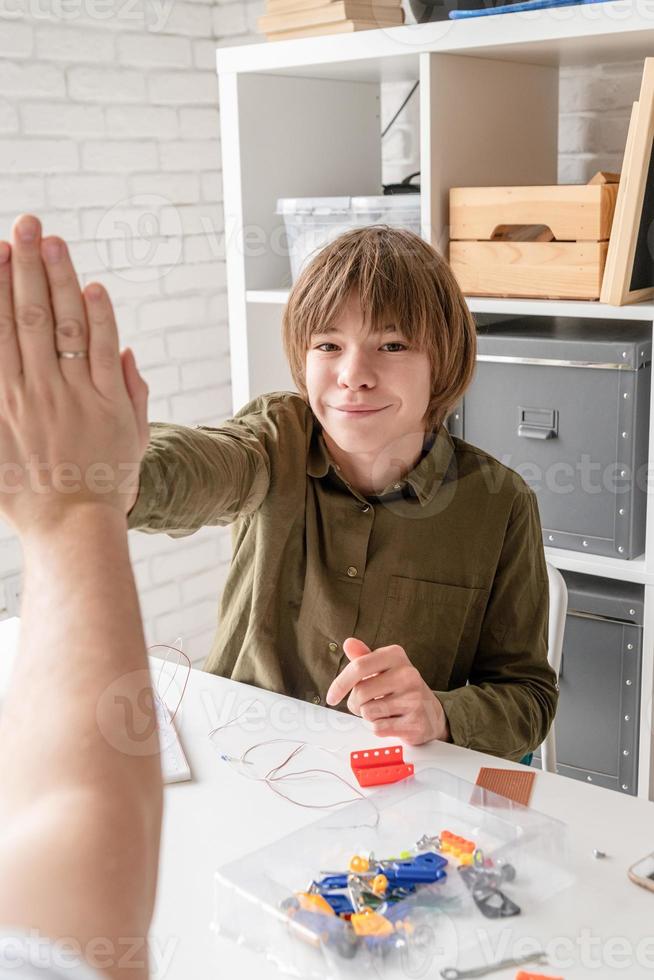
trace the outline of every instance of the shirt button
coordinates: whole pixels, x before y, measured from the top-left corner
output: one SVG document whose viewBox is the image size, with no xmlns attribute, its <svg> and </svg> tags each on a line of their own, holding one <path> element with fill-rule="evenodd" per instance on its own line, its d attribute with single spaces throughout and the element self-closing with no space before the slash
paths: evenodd
<svg viewBox="0 0 654 980">
<path fill-rule="evenodd" d="M 338 649 L 338 643 L 334 641 L 330 641 L 328 645 L 328 649 L 332 652 L 336 652 Z"/>
<path fill-rule="evenodd" d="M 396 490 L 400 490 L 401 488 L 401 484 L 399 483 L 395 483 L 394 485 L 394 489 Z"/>
<path fill-rule="evenodd" d="M 366 513 L 371 509 L 369 504 L 365 504 L 361 506 L 361 511 L 362 513 Z"/>
<path fill-rule="evenodd" d="M 314 704 L 318 705 L 321 703 L 321 699 L 319 695 L 315 695 L 312 700 Z"/>
<path fill-rule="evenodd" d="M 346 571 L 347 571 L 347 575 L 350 577 L 355 577 L 358 575 L 358 571 L 356 567 L 354 566 L 349 566 Z"/>
</svg>

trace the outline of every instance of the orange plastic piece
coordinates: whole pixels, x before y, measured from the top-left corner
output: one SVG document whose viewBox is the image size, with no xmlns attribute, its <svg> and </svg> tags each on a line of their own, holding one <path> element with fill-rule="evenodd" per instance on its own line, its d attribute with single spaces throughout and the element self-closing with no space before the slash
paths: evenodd
<svg viewBox="0 0 654 980">
<path fill-rule="evenodd" d="M 356 913 L 352 914 L 350 921 L 356 934 L 360 936 L 384 936 L 391 935 L 394 931 L 394 926 L 388 919 L 376 912 L 370 910 L 366 912 Z"/>
<path fill-rule="evenodd" d="M 313 893 L 297 893 L 296 895 L 301 909 L 304 911 L 321 913 L 329 915 L 335 915 L 334 911 L 327 901 L 321 895 Z"/>
<path fill-rule="evenodd" d="M 385 895 L 388 884 L 388 880 L 384 874 L 378 874 L 372 881 L 371 886 L 371 890 L 377 895 L 381 896 Z"/>
<path fill-rule="evenodd" d="M 350 861 L 348 869 L 354 873 L 361 873 L 369 871 L 369 862 L 367 858 L 355 854 Z"/>
<path fill-rule="evenodd" d="M 554 977 L 547 975 L 533 973 L 520 970 L 516 975 L 515 980 L 565 980 L 561 977 Z"/>
<path fill-rule="evenodd" d="M 439 836 L 441 843 L 440 849 L 441 853 L 450 855 L 464 865 L 472 864 L 472 855 L 476 848 L 476 843 L 454 834 L 448 830 L 442 830 Z"/>
<path fill-rule="evenodd" d="M 364 787 L 376 785 L 384 785 L 405 779 L 414 773 L 414 766 L 404 762 L 402 746 L 389 746 L 384 748 L 360 750 L 350 753 L 350 761 L 352 770 L 359 784 Z"/>
</svg>

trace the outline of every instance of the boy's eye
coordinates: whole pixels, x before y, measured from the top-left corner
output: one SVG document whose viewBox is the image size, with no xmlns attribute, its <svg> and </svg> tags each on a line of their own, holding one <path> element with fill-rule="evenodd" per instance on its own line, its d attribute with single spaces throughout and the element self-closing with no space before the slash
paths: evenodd
<svg viewBox="0 0 654 980">
<path fill-rule="evenodd" d="M 396 352 L 399 350 L 408 350 L 407 345 L 401 342 L 388 342 L 381 347 L 383 348 L 394 348 L 388 352 Z M 337 349 L 337 345 L 329 342 L 324 342 L 318 345 L 317 345 L 315 349 L 320 350 L 324 350 L 327 348 Z M 324 352 L 332 352 L 327 350 Z"/>
</svg>

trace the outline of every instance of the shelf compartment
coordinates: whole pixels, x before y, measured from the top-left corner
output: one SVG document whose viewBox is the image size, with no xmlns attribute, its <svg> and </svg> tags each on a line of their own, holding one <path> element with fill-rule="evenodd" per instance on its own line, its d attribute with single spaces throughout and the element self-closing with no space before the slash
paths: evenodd
<svg viewBox="0 0 654 980">
<path fill-rule="evenodd" d="M 471 312 L 504 315 L 527 316 L 571 316 L 589 318 L 634 320 L 654 322 L 654 303 L 649 302 L 632 304 L 624 306 L 616 306 L 586 301 L 544 300 L 532 300 L 505 298 L 466 297 L 466 301 Z M 270 289 L 248 290 L 246 294 L 247 303 L 274 304 L 283 305 L 288 301 L 289 289 Z"/>
<path fill-rule="evenodd" d="M 468 55 L 499 60 L 551 66 L 574 66 L 641 59 L 650 55 L 654 46 L 654 25 L 647 11 L 637 12 L 630 0 L 481 17 L 459 22 L 444 21 L 334 35 L 217 49 L 217 73 L 275 73 L 304 77 L 376 82 L 417 79 L 416 55 L 422 52 Z"/>
<path fill-rule="evenodd" d="M 631 560 L 625 560 L 609 557 L 593 555 L 568 550 L 549 548 L 545 547 L 545 557 L 548 562 L 559 569 L 642 584 L 654 585 L 654 573 L 646 570 L 645 555 L 640 556 Z"/>
</svg>

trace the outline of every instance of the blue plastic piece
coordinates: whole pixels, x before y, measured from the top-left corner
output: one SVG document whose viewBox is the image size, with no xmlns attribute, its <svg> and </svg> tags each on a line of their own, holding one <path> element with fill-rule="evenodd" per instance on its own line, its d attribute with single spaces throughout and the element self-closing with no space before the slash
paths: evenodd
<svg viewBox="0 0 654 980">
<path fill-rule="evenodd" d="M 542 9 L 552 7 L 579 5 L 602 2 L 609 2 L 609 0 L 523 0 L 519 2 L 477 9 L 463 10 L 450 10 L 449 19 L 462 19 L 474 17 Z"/>
<path fill-rule="evenodd" d="M 346 888 L 348 876 L 347 874 L 336 874 L 323 877 L 320 881 L 315 883 L 322 894 L 323 891 L 334 890 L 340 890 Z"/>
<path fill-rule="evenodd" d="M 334 894 L 327 894 L 323 895 L 325 900 L 332 908 L 337 915 L 348 914 L 352 914 L 354 909 L 349 899 L 346 895 L 338 893 Z"/>
<path fill-rule="evenodd" d="M 393 867 L 385 868 L 383 872 L 392 886 L 435 882 L 446 876 L 447 859 L 432 852 L 425 852 L 412 859 L 394 862 Z"/>
</svg>

